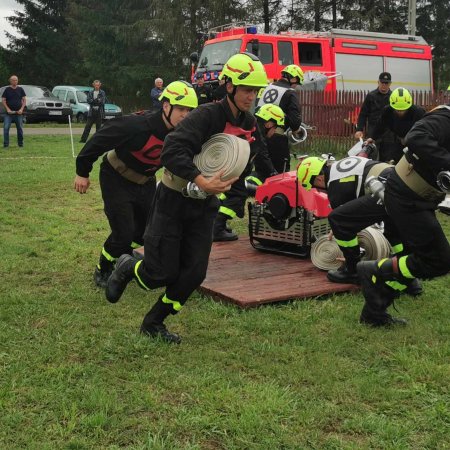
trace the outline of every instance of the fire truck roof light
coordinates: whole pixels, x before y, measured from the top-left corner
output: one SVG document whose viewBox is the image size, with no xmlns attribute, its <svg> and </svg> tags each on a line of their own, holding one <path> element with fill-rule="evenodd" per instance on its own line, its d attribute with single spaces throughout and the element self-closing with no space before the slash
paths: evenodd
<svg viewBox="0 0 450 450">
<path fill-rule="evenodd" d="M 255 26 L 251 26 L 246 28 L 246 32 L 249 34 L 257 34 L 257 27 Z"/>
</svg>

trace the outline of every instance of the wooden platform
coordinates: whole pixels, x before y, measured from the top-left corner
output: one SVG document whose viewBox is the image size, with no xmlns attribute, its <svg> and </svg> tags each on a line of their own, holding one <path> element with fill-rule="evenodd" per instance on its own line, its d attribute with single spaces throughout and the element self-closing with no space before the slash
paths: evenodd
<svg viewBox="0 0 450 450">
<path fill-rule="evenodd" d="M 238 241 L 221 243 L 214 243 L 210 258 L 207 276 L 199 291 L 221 300 L 233 303 L 243 308 L 255 307 L 261 304 L 284 301 L 294 299 L 320 296 L 338 292 L 354 291 L 360 288 L 351 284 L 340 284 L 329 282 L 326 277 L 326 272 L 321 271 L 314 266 L 309 259 L 304 259 L 267 253 L 256 250 L 251 246 L 248 236 L 242 236 Z"/>
</svg>

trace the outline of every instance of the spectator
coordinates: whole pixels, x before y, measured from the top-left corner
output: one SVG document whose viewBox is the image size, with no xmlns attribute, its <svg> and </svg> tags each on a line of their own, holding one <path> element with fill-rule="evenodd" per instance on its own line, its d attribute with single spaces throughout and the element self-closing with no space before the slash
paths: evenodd
<svg viewBox="0 0 450 450">
<path fill-rule="evenodd" d="M 220 80 L 219 79 L 219 83 L 215 90 L 212 93 L 212 97 L 213 101 L 219 101 L 223 99 L 227 95 L 225 81 L 224 79 Z"/>
<path fill-rule="evenodd" d="M 102 83 L 98 80 L 95 80 L 92 85 L 94 89 L 88 92 L 87 97 L 87 101 L 90 106 L 88 113 L 87 120 L 80 142 L 85 143 L 89 135 L 92 126 L 95 122 L 96 127 L 96 131 L 98 131 L 102 125 L 102 121 L 104 118 L 104 106 L 106 102 L 106 95 L 104 91 L 100 89 Z"/>
<path fill-rule="evenodd" d="M 151 88 L 151 93 L 152 109 L 157 110 L 161 109 L 162 105 L 162 103 L 158 100 L 161 95 L 163 91 L 163 79 L 159 78 L 156 78 L 154 82 L 155 86 L 152 90 Z"/>
<path fill-rule="evenodd" d="M 26 103 L 26 94 L 22 87 L 18 86 L 18 78 L 16 75 L 12 75 L 9 79 L 10 85 L 4 91 L 2 95 L 2 102 L 6 111 L 4 119 L 3 148 L 9 148 L 9 132 L 12 122 L 16 123 L 18 146 L 23 148 L 23 113 Z"/>
</svg>

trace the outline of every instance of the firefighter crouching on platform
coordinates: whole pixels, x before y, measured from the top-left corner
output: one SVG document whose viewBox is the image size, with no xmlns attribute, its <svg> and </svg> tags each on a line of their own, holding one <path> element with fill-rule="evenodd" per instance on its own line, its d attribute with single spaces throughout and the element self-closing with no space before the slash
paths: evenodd
<svg viewBox="0 0 450 450">
<path fill-rule="evenodd" d="M 284 159 L 284 155 L 280 152 L 279 139 L 281 136 L 285 137 L 285 114 L 281 108 L 272 104 L 264 104 L 255 114 L 260 132 L 265 140 L 267 145 L 268 154 L 276 172 L 281 174 L 288 165 Z M 245 178 L 248 194 L 253 196 L 258 186 L 262 185 L 267 177 L 255 171 Z"/>
<path fill-rule="evenodd" d="M 98 264 L 94 273 L 94 280 L 97 286 L 104 288 L 118 257 L 126 253 L 131 254 L 132 249 L 142 245 L 147 217 L 151 207 L 156 187 L 155 173 L 161 167 L 160 156 L 164 138 L 173 128 L 185 118 L 189 111 L 197 106 L 197 97 L 191 85 L 180 80 L 168 85 L 159 98 L 162 103 L 162 109 L 155 112 L 146 112 L 141 115 L 130 115 L 108 121 L 104 125 L 82 149 L 76 159 L 76 176 L 74 182 L 74 189 L 81 194 L 86 193 L 90 185 L 89 175 L 96 160 L 107 151 L 100 168 L 100 184 L 104 205 L 104 210 L 110 224 L 111 232 L 103 246 Z"/>
<path fill-rule="evenodd" d="M 403 319 L 394 318 L 386 310 L 414 278 L 428 279 L 447 274 L 450 269 L 450 245 L 434 213 L 438 205 L 446 196 L 439 187 L 437 180 L 440 172 L 450 170 L 450 105 L 439 107 L 427 114 L 415 124 L 406 137 L 407 152 L 395 167 L 395 171 L 388 177 L 384 193 L 384 201 L 387 212 L 396 226 L 403 241 L 408 243 L 409 253 L 399 258 L 395 257 L 376 261 L 365 261 L 358 264 L 357 269 L 361 282 L 365 303 L 359 321 L 375 326 L 389 325 L 396 323 L 406 323 Z"/>
<path fill-rule="evenodd" d="M 265 133 L 257 123 L 253 115 L 247 113 L 246 117 L 246 121 L 252 125 L 246 125 L 246 127 L 250 126 L 254 134 L 251 141 L 251 153 L 250 160 L 248 165 L 238 180 L 234 183 L 229 191 L 219 196 L 220 202 L 219 212 L 216 219 L 213 230 L 213 239 L 215 242 L 224 241 L 233 241 L 239 238 L 227 225 L 227 221 L 236 217 L 243 218 L 245 211 L 245 203 L 248 196 L 248 192 L 246 186 L 246 178 L 252 173 L 253 165 L 256 172 L 264 179 L 277 173 L 269 157 L 268 150 L 263 134 Z M 239 74 L 227 69 L 224 76 L 229 80 L 232 80 L 234 86 L 244 84 L 246 80 L 239 80 Z M 234 91 L 229 91 L 226 98 L 234 105 Z M 238 130 L 233 132 L 239 136 L 244 136 L 243 132 Z M 238 109 L 243 113 L 245 110 Z"/>
<path fill-rule="evenodd" d="M 384 205 L 380 204 L 378 198 L 366 193 L 364 189 L 365 180 L 371 177 L 387 177 L 393 172 L 394 167 L 386 163 L 375 161 L 359 156 L 351 156 L 328 165 L 326 159 L 317 157 L 310 157 L 303 160 L 298 168 L 298 181 L 307 191 L 314 187 L 327 190 L 328 197 L 332 211 L 328 217 L 329 223 L 336 241 L 345 258 L 344 262 L 338 269 L 328 271 L 327 277 L 330 281 L 338 283 L 359 283 L 356 267 L 361 258 L 360 246 L 358 240 L 357 233 L 365 228 L 381 221 L 385 224 L 384 233 L 391 245 L 394 253 L 402 255 L 405 250 L 395 226 L 387 214 Z M 421 286 L 419 280 L 414 280 L 407 292 L 412 295 L 417 295 L 421 293 Z M 373 145 L 365 145 L 363 149 L 363 154 L 369 156 L 375 150 Z"/>
<path fill-rule="evenodd" d="M 249 112 L 259 89 L 268 82 L 263 65 L 253 54 L 238 54 L 231 57 L 225 65 L 221 75 L 225 79 L 228 96 L 220 102 L 202 105 L 187 117 L 165 140 L 161 158 L 165 171 L 157 190 L 155 205 L 149 218 L 144 237 L 145 258 L 141 261 L 129 255 L 121 256 L 107 284 L 106 297 L 111 302 L 117 302 L 130 281 L 135 278 L 139 286 L 148 290 L 166 285 L 165 291 L 146 315 L 141 326 L 141 332 L 150 337 L 159 337 L 167 342 L 178 343 L 182 340 L 177 334 L 169 332 L 164 323 L 166 317 L 179 311 L 192 293 L 205 278 L 212 241 L 212 230 L 219 204 L 216 194 L 228 191 L 237 178 L 221 181 L 221 172 L 208 179 L 203 177 L 193 162 L 194 156 L 200 153 L 202 147 L 214 134 L 223 133 L 242 136 L 251 143 L 255 129 L 255 119 Z M 205 199 L 189 198 L 182 193 L 188 182 L 194 182 L 203 191 L 209 194 Z"/>
<path fill-rule="evenodd" d="M 395 137 L 395 142 L 391 145 L 389 154 L 385 154 L 386 160 L 394 164 L 398 162 L 403 155 L 403 149 L 405 146 L 405 136 L 415 123 L 424 116 L 425 110 L 421 107 L 413 104 L 413 99 L 410 93 L 407 89 L 401 87 L 394 90 L 391 94 L 389 100 L 390 104 L 383 109 L 382 113 L 371 134 L 366 141 L 366 143 L 372 143 L 384 135 L 389 129 Z"/>
<path fill-rule="evenodd" d="M 267 104 L 272 104 L 280 107 L 285 114 L 285 128 L 290 128 L 295 137 L 299 138 L 304 134 L 301 125 L 302 121 L 301 108 L 295 87 L 303 84 L 304 78 L 304 74 L 301 68 L 294 63 L 285 67 L 281 72 L 281 78 L 267 86 L 259 95 L 257 103 L 257 109 Z M 273 160 L 276 169 L 279 173 L 290 170 L 290 156 L 288 139 L 286 135 L 275 135 L 272 143 L 268 138 L 268 149 L 278 147 L 276 161 Z"/>
</svg>

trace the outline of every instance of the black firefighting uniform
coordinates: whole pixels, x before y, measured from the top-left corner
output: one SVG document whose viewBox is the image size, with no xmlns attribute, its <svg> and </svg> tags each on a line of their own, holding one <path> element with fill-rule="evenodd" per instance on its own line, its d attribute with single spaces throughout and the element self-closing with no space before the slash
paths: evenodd
<svg viewBox="0 0 450 450">
<path fill-rule="evenodd" d="M 345 257 L 347 266 L 352 271 L 356 271 L 356 264 L 360 258 L 360 248 L 357 233 L 367 227 L 384 220 L 384 233 L 391 245 L 394 253 L 401 254 L 405 250 L 395 226 L 389 217 L 383 205 L 377 203 L 379 199 L 365 194 L 364 185 L 365 181 L 370 171 L 378 166 L 379 176 L 386 178 L 393 172 L 394 168 L 383 163 L 359 157 L 348 157 L 335 163 L 341 168 L 339 177 L 330 182 L 330 168 L 326 168 L 325 175 L 328 196 L 332 210 L 328 218 L 334 237 Z M 362 174 L 358 167 L 364 167 Z"/>
<path fill-rule="evenodd" d="M 376 140 L 381 138 L 387 130 L 391 131 L 395 137 L 395 140 L 384 153 L 383 160 L 386 161 L 393 161 L 397 163 L 403 155 L 404 141 L 405 136 L 415 123 L 423 117 L 426 111 L 421 107 L 413 104 L 405 113 L 403 116 L 399 116 L 391 106 L 386 106 L 383 110 L 380 118 L 377 122 L 373 130 L 372 135 L 368 136 L 376 141 Z"/>
<path fill-rule="evenodd" d="M 398 269 L 398 275 L 384 277 L 384 282 L 392 289 L 401 292 L 414 277 L 427 279 L 443 275 L 450 271 L 450 245 L 436 217 L 435 212 L 439 203 L 443 200 L 444 194 L 439 195 L 436 183 L 438 172 L 450 170 L 450 109 L 440 108 L 427 114 L 415 124 L 406 137 L 406 144 L 409 149 L 405 156 L 412 169 L 418 174 L 432 187 L 436 189 L 435 195 L 431 194 L 422 197 L 408 187 L 396 171 L 387 180 L 385 192 L 385 202 L 386 210 L 398 229 L 402 240 L 408 244 L 409 253 L 397 259 Z M 393 264 L 391 260 L 379 262 L 380 271 L 383 271 L 383 264 Z"/>
<path fill-rule="evenodd" d="M 389 99 L 392 92 L 390 89 L 386 94 L 381 93 L 378 88 L 367 94 L 363 102 L 358 118 L 356 129 L 356 131 L 362 131 L 365 129 L 367 137 L 372 137 L 373 131 L 381 115 L 384 108 L 389 105 Z M 390 161 L 389 156 L 393 153 L 395 153 L 396 141 L 394 134 L 390 131 L 386 131 L 380 138 L 379 136 L 377 144 L 379 155 L 378 159 L 381 161 Z"/>
<path fill-rule="evenodd" d="M 163 141 L 168 132 L 160 111 L 151 113 L 146 112 L 141 115 L 130 115 L 108 121 L 88 142 L 79 153 L 76 160 L 76 174 L 82 177 L 88 177 L 96 160 L 107 151 L 114 149 L 118 158 L 130 169 L 149 178 L 145 184 L 138 184 L 127 179 L 113 168 L 105 155 L 100 167 L 100 183 L 104 205 L 104 210 L 110 224 L 111 232 L 104 244 L 101 254 L 98 268 L 105 272 L 111 271 L 116 260 L 121 254 L 131 254 L 133 248 L 142 245 L 146 221 L 153 202 L 156 185 L 154 174 L 161 166 L 160 157 Z"/>
<path fill-rule="evenodd" d="M 198 104 L 200 105 L 211 102 L 213 99 L 212 92 L 210 87 L 206 85 L 200 86 L 196 85 L 194 89 L 197 95 L 198 100 Z"/>
<path fill-rule="evenodd" d="M 168 187 L 161 182 L 157 189 L 155 205 L 149 218 L 144 237 L 145 253 L 144 260 L 137 263 L 135 267 L 135 276 L 139 285 L 145 289 L 152 289 L 157 287 L 166 286 L 166 293 L 154 306 L 144 320 L 144 324 L 158 311 L 159 322 L 168 314 L 174 314 L 178 312 L 195 289 L 201 284 L 205 277 L 212 243 L 212 231 L 219 205 L 217 196 L 211 195 L 204 200 L 188 198 L 181 193 Z M 202 105 L 190 113 L 176 129 L 167 136 L 161 157 L 164 167 L 173 174 L 186 180 L 193 181 L 200 173 L 193 161 L 194 155 L 200 153 L 202 145 L 217 133 L 226 133 L 244 137 L 251 142 L 255 133 L 255 118 L 249 113 L 241 113 L 235 120 L 229 107 L 227 98 L 219 102 Z M 251 143 L 251 158 L 258 149 Z"/>
</svg>

